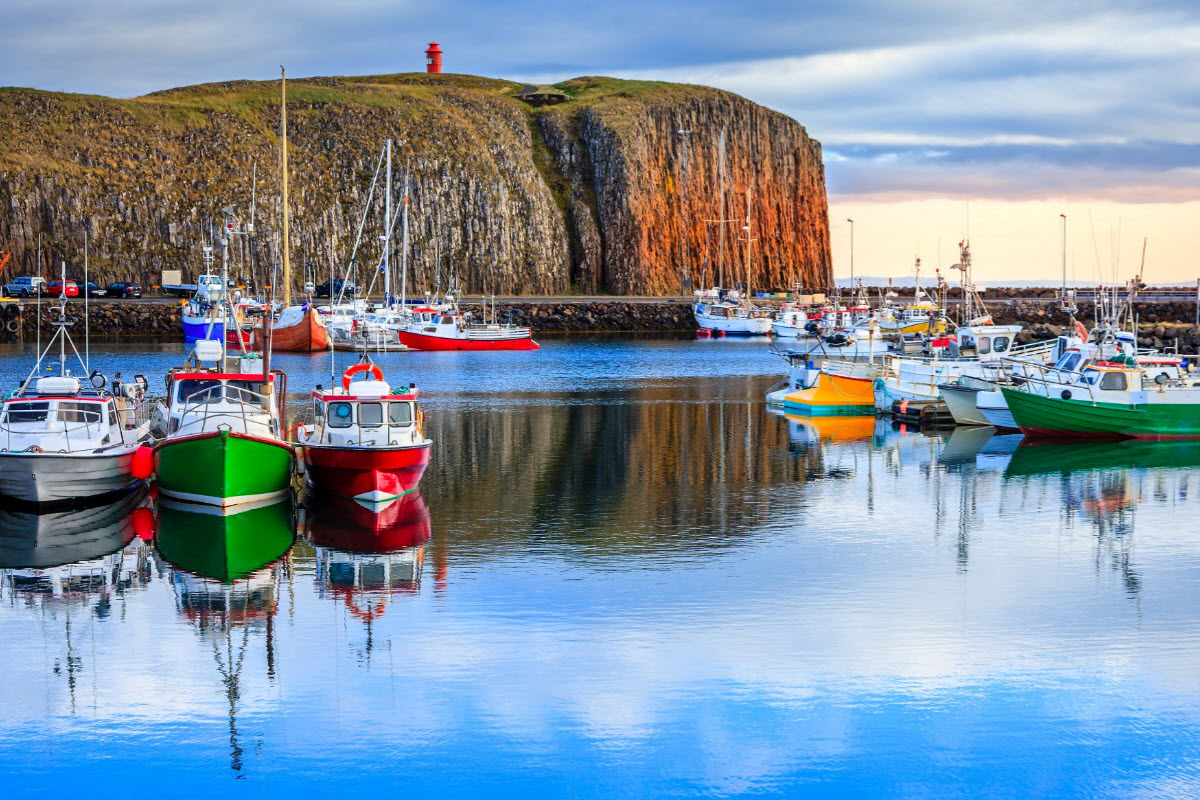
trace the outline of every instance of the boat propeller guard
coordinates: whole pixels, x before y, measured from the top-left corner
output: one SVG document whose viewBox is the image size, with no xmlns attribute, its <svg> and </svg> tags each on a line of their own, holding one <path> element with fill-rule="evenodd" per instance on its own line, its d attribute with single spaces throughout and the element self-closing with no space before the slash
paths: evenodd
<svg viewBox="0 0 1200 800">
<path fill-rule="evenodd" d="M 353 376 L 365 372 L 370 372 L 376 380 L 383 381 L 383 372 L 377 365 L 367 362 L 363 362 L 352 366 L 345 371 L 342 378 L 343 388 L 347 391 L 349 391 Z"/>
</svg>

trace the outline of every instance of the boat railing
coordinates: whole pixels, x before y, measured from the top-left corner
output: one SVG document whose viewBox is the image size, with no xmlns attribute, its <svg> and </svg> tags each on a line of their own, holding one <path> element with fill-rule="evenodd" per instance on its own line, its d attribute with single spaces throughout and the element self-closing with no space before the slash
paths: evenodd
<svg viewBox="0 0 1200 800">
<path fill-rule="evenodd" d="M 1004 364 L 1021 370 L 1020 375 L 1024 384 L 1015 388 L 1021 391 L 1031 391 L 1030 386 L 1041 386 L 1043 397 L 1052 397 L 1051 387 L 1071 392 L 1072 397 L 1076 390 L 1086 391 L 1090 402 L 1094 405 L 1097 401 L 1092 382 L 1081 371 L 1057 369 L 1052 365 L 1015 359 L 1003 359 Z"/>
<path fill-rule="evenodd" d="M 262 415 L 267 415 L 270 419 L 269 426 L 273 434 L 276 427 L 274 418 L 270 418 L 271 402 L 265 395 L 239 386 L 220 385 L 213 386 L 188 396 L 185 400 L 179 416 L 180 421 L 179 430 L 195 425 L 195 420 L 188 420 L 189 416 L 199 415 L 200 435 L 208 431 L 208 422 L 232 417 L 241 419 L 243 433 L 248 433 L 250 424 L 263 425 Z M 212 430 L 219 430 L 221 425 L 229 423 L 217 421 Z M 223 399 L 227 404 L 220 404 Z"/>
<path fill-rule="evenodd" d="M 892 373 L 889 367 L 885 364 L 862 361 L 827 360 L 822 365 L 821 370 L 830 375 L 863 379 L 872 379 L 890 377 Z"/>
</svg>

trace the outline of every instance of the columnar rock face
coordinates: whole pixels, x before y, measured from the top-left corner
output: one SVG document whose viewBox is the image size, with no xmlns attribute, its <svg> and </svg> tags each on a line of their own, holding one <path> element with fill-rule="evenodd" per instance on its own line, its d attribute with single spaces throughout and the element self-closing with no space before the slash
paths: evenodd
<svg viewBox="0 0 1200 800">
<path fill-rule="evenodd" d="M 746 189 L 751 203 L 749 274 L 753 288 L 826 285 L 830 278 L 829 238 L 820 148 L 795 121 L 727 93 L 700 87 L 587 78 L 558 85 L 573 98 L 560 106 L 534 110 L 515 99 L 518 84 L 464 76 L 422 74 L 290 81 L 288 99 L 292 268 L 294 286 L 353 270 L 357 282 L 382 290 L 384 207 L 383 142 L 392 137 L 394 211 L 407 188 L 409 199 L 408 289 L 422 291 L 455 276 L 467 291 L 506 294 L 554 294 L 572 291 L 660 294 L 714 281 L 719 269 L 727 286 L 746 279 Z M 64 260 L 71 279 L 82 279 L 85 234 L 92 281 L 135 280 L 154 287 L 165 270 L 182 269 L 187 281 L 203 270 L 202 249 L 214 242 L 218 269 L 227 207 L 236 231 L 255 222 L 255 236 L 228 236 L 230 274 L 247 282 L 280 284 L 279 82 L 238 82 L 177 89 L 128 100 L 9 89 L 0 94 L 0 248 L 14 252 L 7 274 L 57 275 Z M 392 288 L 398 290 L 403 238 L 402 221 L 393 219 Z"/>
</svg>

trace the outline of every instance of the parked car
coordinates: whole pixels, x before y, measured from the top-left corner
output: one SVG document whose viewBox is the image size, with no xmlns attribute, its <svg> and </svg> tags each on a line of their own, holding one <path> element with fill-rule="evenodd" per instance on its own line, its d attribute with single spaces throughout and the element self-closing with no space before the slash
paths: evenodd
<svg viewBox="0 0 1200 800">
<path fill-rule="evenodd" d="M 38 293 L 38 288 L 41 288 L 42 293 L 46 293 L 46 282 L 44 278 L 38 277 L 17 277 L 11 282 L 4 286 L 5 292 L 8 296 L 25 297 L 29 297 Z"/>
<path fill-rule="evenodd" d="M 105 289 L 103 289 L 96 284 L 91 282 L 87 282 L 84 288 L 88 297 L 91 298 L 105 297 L 107 293 Z"/>
<path fill-rule="evenodd" d="M 57 297 L 61 295 L 68 297 L 77 297 L 81 294 L 78 285 L 73 281 L 69 280 L 65 282 L 65 289 L 63 281 L 54 281 L 49 283 L 44 291 L 47 296 Z"/>
<path fill-rule="evenodd" d="M 142 298 L 142 287 L 136 283 L 120 282 L 110 284 L 107 288 L 107 293 L 109 297 L 130 298 Z"/>
<path fill-rule="evenodd" d="M 319 284 L 315 289 L 314 296 L 319 297 L 335 298 L 341 294 L 352 297 L 358 294 L 358 289 L 354 283 L 339 278 Z"/>
</svg>

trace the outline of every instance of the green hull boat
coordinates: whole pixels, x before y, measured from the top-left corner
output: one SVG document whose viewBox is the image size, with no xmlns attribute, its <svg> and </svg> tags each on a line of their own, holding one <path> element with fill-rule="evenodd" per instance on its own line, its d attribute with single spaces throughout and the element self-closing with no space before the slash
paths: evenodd
<svg viewBox="0 0 1200 800">
<path fill-rule="evenodd" d="M 155 541 L 158 550 L 167 561 L 184 571 L 225 583 L 230 583 L 259 570 L 282 557 L 292 545 L 294 533 L 293 505 L 289 497 L 275 501 L 251 504 L 226 512 L 214 508 L 165 500 L 159 503 Z"/>
<path fill-rule="evenodd" d="M 159 489 L 165 496 L 224 508 L 280 497 L 291 488 L 295 454 L 293 448 L 281 441 L 225 431 L 166 439 L 155 447 L 155 467 Z"/>
<path fill-rule="evenodd" d="M 1089 438 L 1189 439 L 1200 438 L 1200 404 L 1157 402 L 1153 399 L 1138 405 L 1043 396 L 1026 391 L 1002 388 L 1003 395 L 1016 423 L 1030 437 Z"/>
</svg>

